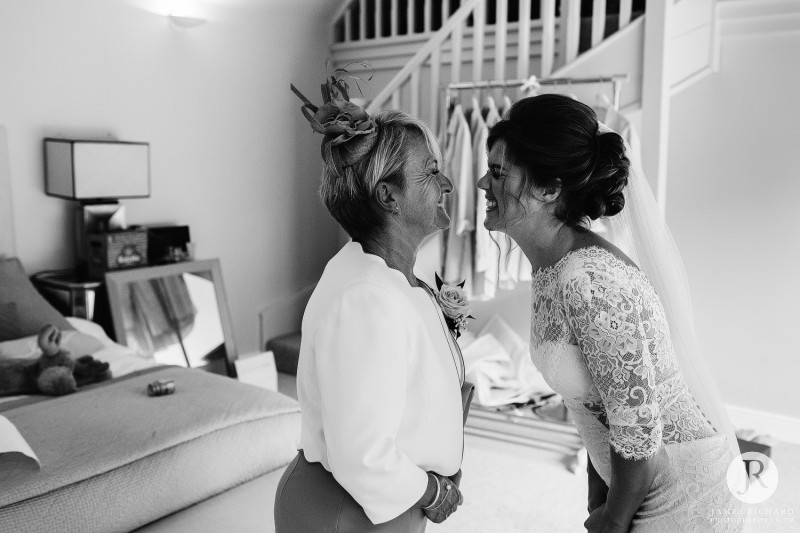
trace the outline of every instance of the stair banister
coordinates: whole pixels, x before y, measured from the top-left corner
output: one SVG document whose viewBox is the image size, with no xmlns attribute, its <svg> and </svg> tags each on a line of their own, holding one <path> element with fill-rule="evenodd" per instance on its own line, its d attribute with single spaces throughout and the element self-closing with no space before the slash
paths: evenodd
<svg viewBox="0 0 800 533">
<path fill-rule="evenodd" d="M 393 37 L 397 37 L 399 30 L 399 15 L 400 17 L 399 9 L 398 0 L 391 0 L 390 25 L 390 35 Z"/>
<path fill-rule="evenodd" d="M 519 0 L 518 33 L 517 78 L 525 78 L 529 76 L 530 52 L 530 34 L 531 0 Z M 541 8 L 544 11 L 544 2 Z"/>
<path fill-rule="evenodd" d="M 632 0 L 621 0 L 620 4 L 619 27 L 620 30 L 627 26 L 631 22 L 632 10 Z"/>
<path fill-rule="evenodd" d="M 486 4 L 482 2 L 475 7 L 473 14 L 473 37 L 472 64 L 472 81 L 478 81 L 484 79 L 483 73 L 485 33 L 486 11 Z"/>
<path fill-rule="evenodd" d="M 431 0 L 424 0 L 424 13 L 423 17 L 424 19 L 424 32 L 428 33 L 432 31 L 432 5 Z"/>
<path fill-rule="evenodd" d="M 342 0 L 339 6 L 333 16 L 331 20 L 338 21 L 344 16 L 348 13 L 352 0 Z M 331 33 L 332 37 L 332 41 L 335 42 L 336 41 L 335 30 L 335 24 Z M 345 40 L 349 40 L 349 36 L 345 35 Z"/>
<path fill-rule="evenodd" d="M 363 40 L 367 38 L 367 34 L 366 30 L 367 26 L 366 0 L 359 0 L 359 39 Z"/>
<path fill-rule="evenodd" d="M 541 5 L 542 40 L 541 49 L 541 77 L 549 77 L 553 71 L 555 60 L 555 32 L 556 10 L 556 0 L 542 0 Z M 519 77 L 527 77 L 527 74 Z"/>
<path fill-rule="evenodd" d="M 438 31 L 434 33 L 425 45 L 419 49 L 409 61 L 375 97 L 367 107 L 367 113 L 375 113 L 386 101 L 409 77 L 412 72 L 418 69 L 431 54 L 435 48 L 439 48 L 442 44 L 454 31 L 462 26 L 477 4 L 486 0 L 464 0 L 461 5 L 442 25 Z"/>
<path fill-rule="evenodd" d="M 508 0 L 496 0 L 495 36 L 494 79 L 502 80 L 506 78 L 505 71 L 506 63 L 508 16 Z"/>
<path fill-rule="evenodd" d="M 593 47 L 598 45 L 604 38 L 606 19 L 606 0 L 593 0 L 593 9 L 591 31 L 591 46 Z"/>
<path fill-rule="evenodd" d="M 578 56 L 580 32 L 580 18 L 581 0 L 561 0 L 559 50 L 559 61 L 561 66 L 571 63 Z"/>
</svg>

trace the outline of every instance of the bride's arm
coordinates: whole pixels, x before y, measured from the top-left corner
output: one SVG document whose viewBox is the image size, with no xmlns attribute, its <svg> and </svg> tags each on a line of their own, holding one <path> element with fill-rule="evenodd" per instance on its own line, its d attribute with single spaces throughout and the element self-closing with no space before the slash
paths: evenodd
<svg viewBox="0 0 800 533">
<path fill-rule="evenodd" d="M 570 328 L 585 359 L 589 373 L 600 397 L 603 413 L 600 420 L 609 430 L 611 477 L 606 503 L 593 511 L 586 523 L 588 531 L 627 531 L 631 520 L 646 496 L 652 484 L 661 445 L 662 429 L 658 399 L 655 389 L 656 383 L 655 367 L 650 350 L 655 341 L 647 337 L 648 324 L 635 289 L 624 276 L 603 275 L 588 269 L 575 271 L 563 288 Z"/>
<path fill-rule="evenodd" d="M 659 454 L 649 458 L 640 460 L 626 459 L 619 454 L 611 446 L 610 453 L 611 461 L 612 479 L 606 502 L 593 512 L 585 524 L 588 532 L 610 533 L 627 532 L 634 515 L 644 500 L 652 484 L 656 473 Z"/>
<path fill-rule="evenodd" d="M 594 468 L 590 458 L 588 458 L 587 461 L 588 487 L 588 511 L 591 513 L 606 502 L 609 488 Z"/>
</svg>

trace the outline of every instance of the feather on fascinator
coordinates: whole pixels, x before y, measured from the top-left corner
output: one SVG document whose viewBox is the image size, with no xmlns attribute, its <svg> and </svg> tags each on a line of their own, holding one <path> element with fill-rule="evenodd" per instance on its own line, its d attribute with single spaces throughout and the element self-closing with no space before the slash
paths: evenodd
<svg viewBox="0 0 800 533">
<path fill-rule="evenodd" d="M 301 111 L 314 131 L 324 135 L 322 146 L 323 153 L 326 145 L 330 145 L 334 157 L 342 168 L 353 165 L 371 151 L 377 139 L 377 128 L 375 123 L 362 108 L 350 101 L 347 83 L 348 78 L 361 80 L 344 68 L 337 68 L 334 72 L 321 86 L 323 105 L 318 108 L 291 83 L 290 88 L 302 101 Z"/>
</svg>

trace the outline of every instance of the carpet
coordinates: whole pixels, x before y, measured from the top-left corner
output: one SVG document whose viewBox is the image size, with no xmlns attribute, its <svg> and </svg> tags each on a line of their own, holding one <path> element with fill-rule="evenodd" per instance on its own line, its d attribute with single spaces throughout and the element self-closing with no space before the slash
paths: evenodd
<svg viewBox="0 0 800 533">
<path fill-rule="evenodd" d="M 584 469 L 572 474 L 567 467 L 570 457 L 552 451 L 467 434 L 465 441 L 462 486 L 465 503 L 443 524 L 429 524 L 427 531 L 431 533 L 569 533 L 585 531 L 582 523 L 588 515 L 586 510 L 587 476 Z M 777 490 L 766 502 L 749 506 L 751 514 L 745 517 L 747 532 L 781 532 L 800 531 L 800 445 L 780 443 L 773 448 L 772 458 L 780 474 Z"/>
</svg>

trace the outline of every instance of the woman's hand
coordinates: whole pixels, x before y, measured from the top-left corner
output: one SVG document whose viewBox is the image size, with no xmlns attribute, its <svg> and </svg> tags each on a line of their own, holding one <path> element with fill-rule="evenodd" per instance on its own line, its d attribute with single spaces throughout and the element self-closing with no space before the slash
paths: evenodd
<svg viewBox="0 0 800 533">
<path fill-rule="evenodd" d="M 597 472 L 592 463 L 591 459 L 587 459 L 588 489 L 588 512 L 591 513 L 606 502 L 608 494 L 608 486 Z"/>
<path fill-rule="evenodd" d="M 627 532 L 634 516 L 650 490 L 658 467 L 666 458 L 662 447 L 653 457 L 637 460 L 625 459 L 610 446 L 611 484 L 606 495 L 605 502 L 590 511 L 590 515 L 584 524 L 588 531 L 607 533 Z M 592 475 L 590 471 L 590 484 Z M 590 494 L 590 507 L 592 503 Z"/>
<path fill-rule="evenodd" d="M 428 506 L 422 507 L 424 513 L 428 519 L 435 523 L 441 523 L 457 510 L 458 506 L 463 503 L 463 496 L 456 484 L 449 478 L 432 474 L 436 479 L 439 486 L 439 493 L 432 503 Z"/>
<path fill-rule="evenodd" d="M 462 473 L 461 469 L 459 469 L 456 474 L 453 475 L 448 477 L 456 486 L 460 488 L 460 482 L 462 477 Z"/>
<path fill-rule="evenodd" d="M 584 523 L 584 527 L 586 528 L 588 533 L 624 533 L 629 530 L 629 526 L 623 526 L 609 519 L 606 513 L 606 505 L 603 504 L 591 511 L 590 515 Z"/>
</svg>

